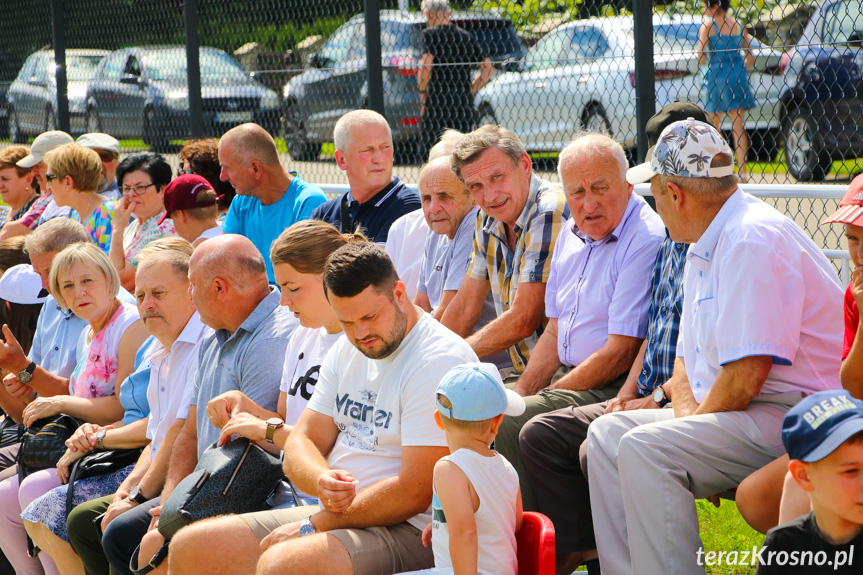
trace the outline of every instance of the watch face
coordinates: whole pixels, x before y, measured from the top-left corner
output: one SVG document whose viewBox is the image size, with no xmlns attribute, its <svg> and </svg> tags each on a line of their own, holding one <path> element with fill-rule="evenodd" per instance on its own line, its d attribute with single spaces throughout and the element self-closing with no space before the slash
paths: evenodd
<svg viewBox="0 0 863 575">
<path fill-rule="evenodd" d="M 653 400 L 657 403 L 661 403 L 664 398 L 664 393 L 662 389 L 658 387 L 654 390 L 653 395 Z"/>
<path fill-rule="evenodd" d="M 139 496 L 140 492 L 140 486 L 135 486 L 130 490 L 128 498 L 132 500 L 134 500 Z"/>
<path fill-rule="evenodd" d="M 24 384 L 28 384 L 32 377 L 30 373 L 28 371 L 24 370 L 24 371 L 19 372 L 17 376 L 20 382 Z"/>
</svg>

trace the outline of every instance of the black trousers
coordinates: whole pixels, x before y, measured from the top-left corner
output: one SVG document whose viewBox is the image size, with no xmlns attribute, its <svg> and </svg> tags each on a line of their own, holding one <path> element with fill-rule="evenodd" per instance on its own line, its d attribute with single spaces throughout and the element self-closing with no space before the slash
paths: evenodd
<svg viewBox="0 0 863 575">
<path fill-rule="evenodd" d="M 533 485 L 534 501 L 537 510 L 550 518 L 555 528 L 555 547 L 558 554 L 595 549 L 596 545 L 593 527 L 586 468 L 586 455 L 583 447 L 590 423 L 605 413 L 607 402 L 577 407 L 568 407 L 534 417 L 522 428 L 519 437 L 522 465 Z"/>
</svg>

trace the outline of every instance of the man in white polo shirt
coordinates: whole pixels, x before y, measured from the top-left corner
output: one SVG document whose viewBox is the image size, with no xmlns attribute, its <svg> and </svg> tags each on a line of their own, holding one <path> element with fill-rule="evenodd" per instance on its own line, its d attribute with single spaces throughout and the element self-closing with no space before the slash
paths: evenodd
<svg viewBox="0 0 863 575">
<path fill-rule="evenodd" d="M 672 408 L 620 412 L 604 415 L 591 424 L 586 441 L 591 504 L 598 551 L 603 573 L 612 574 L 646 573 L 704 573 L 697 560 L 702 549 L 694 500 L 735 487 L 746 476 L 782 454 L 781 425 L 786 411 L 806 394 L 839 387 L 843 317 L 839 303 L 842 293 L 835 271 L 815 244 L 793 221 L 738 188 L 730 148 L 713 126 L 690 119 L 668 125 L 648 155 L 649 162 L 628 170 L 629 183 L 650 181 L 658 212 L 675 242 L 690 243 L 684 279 L 684 301 L 674 373 L 670 381 Z"/>
</svg>

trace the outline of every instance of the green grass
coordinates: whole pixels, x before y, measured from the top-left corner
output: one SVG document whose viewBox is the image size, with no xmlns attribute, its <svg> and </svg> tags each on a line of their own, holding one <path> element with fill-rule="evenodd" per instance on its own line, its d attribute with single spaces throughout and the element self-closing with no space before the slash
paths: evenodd
<svg viewBox="0 0 863 575">
<path fill-rule="evenodd" d="M 712 551 L 747 551 L 751 553 L 753 547 L 760 550 L 764 536 L 750 528 L 745 522 L 738 511 L 734 502 L 722 500 L 720 507 L 716 508 L 706 500 L 697 500 L 696 504 L 700 526 L 700 533 L 704 546 L 705 553 Z M 707 575 L 746 575 L 755 573 L 755 567 L 745 566 L 714 565 L 705 567 Z M 587 571 L 582 566 L 578 571 Z"/>
</svg>

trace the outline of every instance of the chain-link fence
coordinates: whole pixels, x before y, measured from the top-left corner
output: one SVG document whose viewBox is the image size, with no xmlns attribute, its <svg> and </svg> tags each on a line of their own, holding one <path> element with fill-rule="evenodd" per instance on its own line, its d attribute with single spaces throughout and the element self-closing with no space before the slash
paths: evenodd
<svg viewBox="0 0 863 575">
<path fill-rule="evenodd" d="M 382 110 L 392 126 L 399 174 L 412 181 L 430 145 L 445 127 L 463 130 L 492 120 L 513 130 L 526 143 L 541 173 L 553 180 L 556 154 L 578 131 L 604 129 L 625 145 L 636 159 L 647 113 L 674 99 L 689 100 L 717 112 L 750 182 L 846 181 L 859 170 L 858 154 L 863 155 L 861 84 L 863 25 L 860 0 L 777 1 L 755 0 L 714 1 L 690 0 L 651 3 L 644 0 L 453 1 L 450 19 L 438 18 L 433 0 L 421 11 L 420 0 L 244 0 L 37 0 L 4 3 L 0 50 L 0 136 L 21 143 L 54 126 L 67 127 L 74 134 L 99 130 L 116 136 L 127 151 L 149 147 L 173 156 L 188 137 L 217 136 L 240 122 L 257 121 L 275 137 L 288 166 L 312 181 L 344 182 L 333 160 L 332 130 L 339 116 L 352 109 L 367 107 Z M 65 53 L 66 98 L 58 97 L 55 48 Z M 747 137 L 734 137 L 741 124 Z"/>
</svg>

